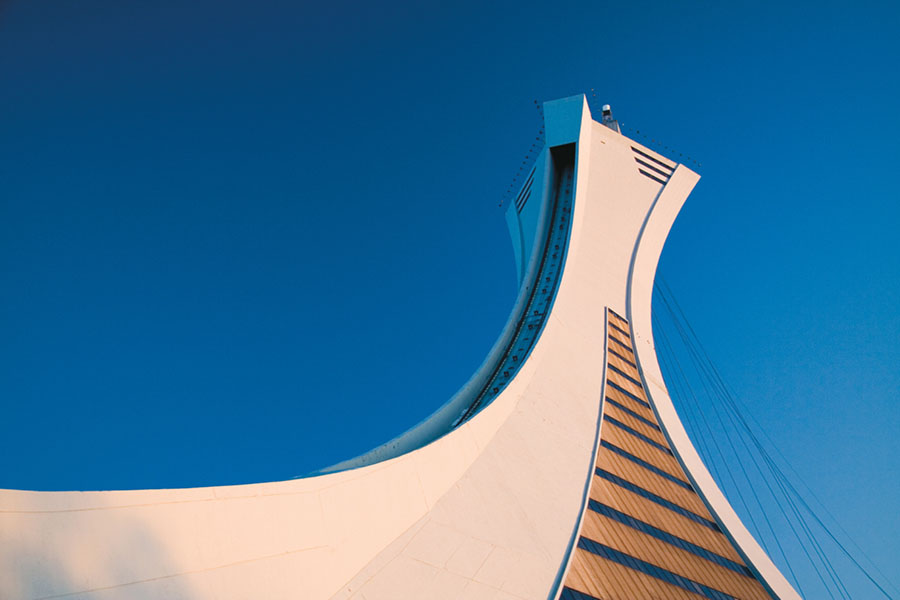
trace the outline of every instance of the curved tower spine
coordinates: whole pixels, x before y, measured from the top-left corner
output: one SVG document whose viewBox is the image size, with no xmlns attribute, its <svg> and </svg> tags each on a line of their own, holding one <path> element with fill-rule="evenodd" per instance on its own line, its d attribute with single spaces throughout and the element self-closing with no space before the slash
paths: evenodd
<svg viewBox="0 0 900 600">
<path fill-rule="evenodd" d="M 482 367 L 454 398 L 422 424 L 371 452 L 306 478 L 272 483 L 193 489 L 92 492 L 33 492 L 0 489 L 0 598 L 57 598 L 308 599 L 500 598 L 545 600 L 555 598 L 639 599 L 644 598 L 800 598 L 738 520 L 693 448 L 670 401 L 655 356 L 650 318 L 652 289 L 657 262 L 672 223 L 699 176 L 621 135 L 612 124 L 593 121 L 583 95 L 545 103 L 546 145 L 507 212 L 520 281 L 519 297 L 509 321 Z"/>
</svg>

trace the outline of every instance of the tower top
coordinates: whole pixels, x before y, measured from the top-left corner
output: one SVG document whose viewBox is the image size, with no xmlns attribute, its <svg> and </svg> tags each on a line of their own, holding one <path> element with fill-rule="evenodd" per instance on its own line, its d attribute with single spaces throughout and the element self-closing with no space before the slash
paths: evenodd
<svg viewBox="0 0 900 600">
<path fill-rule="evenodd" d="M 612 129 L 618 133 L 621 133 L 617 120 L 615 120 L 612 114 L 611 106 L 608 104 L 603 104 L 601 111 L 601 122 L 606 126 Z"/>
</svg>

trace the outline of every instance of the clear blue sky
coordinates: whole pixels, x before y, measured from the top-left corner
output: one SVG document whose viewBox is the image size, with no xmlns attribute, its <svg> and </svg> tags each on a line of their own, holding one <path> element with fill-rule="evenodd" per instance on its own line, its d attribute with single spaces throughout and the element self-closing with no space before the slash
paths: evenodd
<svg viewBox="0 0 900 600">
<path fill-rule="evenodd" d="M 201 0 L 0 2 L 0 455 L 0 488 L 89 489 L 192 486 L 274 480 L 299 475 L 363 452 L 410 427 L 445 402 L 478 366 L 506 319 L 516 292 L 512 254 L 499 201 L 540 126 L 533 103 L 595 89 L 625 125 L 701 162 L 702 179 L 672 232 L 660 268 L 719 367 L 802 476 L 895 581 L 900 538 L 900 199 L 897 189 L 900 129 L 900 10 L 895 3 L 622 2 L 618 3 L 380 3 Z"/>
</svg>

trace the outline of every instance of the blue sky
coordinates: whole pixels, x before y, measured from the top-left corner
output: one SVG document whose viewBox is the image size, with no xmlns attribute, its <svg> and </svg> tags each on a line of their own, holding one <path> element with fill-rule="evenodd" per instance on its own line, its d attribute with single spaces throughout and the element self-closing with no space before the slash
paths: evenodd
<svg viewBox="0 0 900 600">
<path fill-rule="evenodd" d="M 0 403 L 0 488 L 89 489 L 192 486 L 272 480 L 299 475 L 363 452 L 410 427 L 446 401 L 477 367 L 500 330 L 515 297 L 515 270 L 502 211 L 497 205 L 540 126 L 534 103 L 595 89 L 628 130 L 646 134 L 661 153 L 691 155 L 703 178 L 683 210 L 663 255 L 661 270 L 722 372 L 796 469 L 885 570 L 900 553 L 900 525 L 892 509 L 900 496 L 900 199 L 897 192 L 900 9 L 892 3 L 560 3 L 398 3 L 194 2 L 14 1 L 0 4 Z"/>
</svg>

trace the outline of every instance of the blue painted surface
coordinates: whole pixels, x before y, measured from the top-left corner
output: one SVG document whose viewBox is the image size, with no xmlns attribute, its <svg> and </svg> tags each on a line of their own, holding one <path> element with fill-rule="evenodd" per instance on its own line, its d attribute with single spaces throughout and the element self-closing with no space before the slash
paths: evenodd
<svg viewBox="0 0 900 600">
<path fill-rule="evenodd" d="M 503 331 L 479 369 L 456 395 L 430 417 L 400 436 L 359 456 L 313 472 L 309 475 L 335 472 L 374 464 L 415 450 L 447 434 L 486 407 L 505 389 L 527 359 L 540 336 L 551 310 L 563 271 L 571 229 L 575 187 L 576 142 L 571 142 L 560 146 L 552 147 L 541 153 L 545 158 L 531 180 L 524 185 L 533 187 L 542 181 L 543 195 L 525 203 L 511 204 L 510 209 L 518 215 L 519 237 L 513 230 L 513 240 L 531 237 L 534 242 L 517 302 Z M 557 140 L 566 138 L 553 133 L 557 126 L 577 135 L 580 129 L 567 124 L 566 119 L 554 118 L 555 124 L 546 130 Z M 557 107 L 567 107 L 566 101 L 548 103 L 545 114 L 555 116 Z M 528 236 L 523 234 L 526 225 L 537 229 Z M 522 217 L 530 210 L 538 216 L 532 220 Z M 581 115 L 567 111 L 565 116 L 580 119 Z"/>
<path fill-rule="evenodd" d="M 571 229 L 576 183 L 575 177 L 576 143 L 549 148 L 552 177 L 548 177 L 547 211 L 546 240 L 535 254 L 536 268 L 529 299 L 516 327 L 515 333 L 487 384 L 457 422 L 461 423 L 473 416 L 499 395 L 525 362 L 538 339 L 549 316 L 563 272 Z M 553 133 L 554 127 L 547 126 L 548 133 Z M 548 116 L 555 113 L 551 110 L 547 110 Z M 526 205 L 522 213 L 529 209 Z"/>
</svg>

